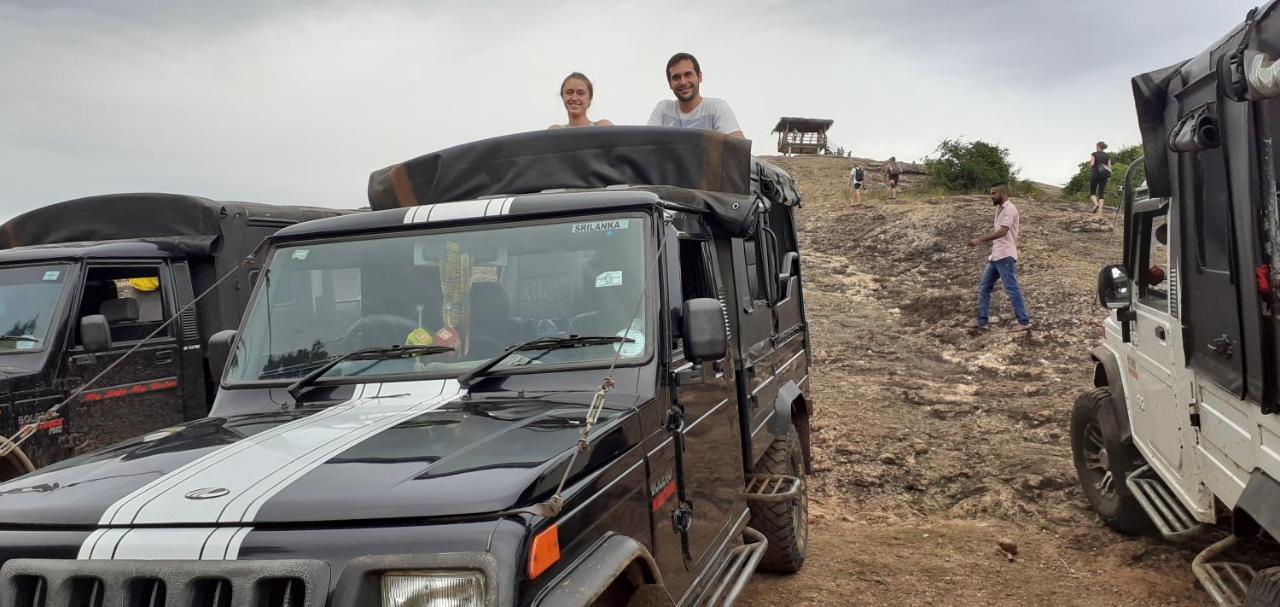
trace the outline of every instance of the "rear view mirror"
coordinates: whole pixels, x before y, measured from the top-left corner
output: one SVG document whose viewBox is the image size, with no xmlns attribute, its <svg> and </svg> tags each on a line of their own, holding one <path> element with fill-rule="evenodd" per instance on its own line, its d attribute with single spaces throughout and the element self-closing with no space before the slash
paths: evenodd
<svg viewBox="0 0 1280 607">
<path fill-rule="evenodd" d="M 1103 268 L 1099 274 L 1098 281 L 1098 298 L 1101 305 L 1109 309 L 1119 309 L 1128 307 L 1131 302 L 1131 296 L 1132 282 L 1122 265 L 1110 265 Z"/>
<path fill-rule="evenodd" d="M 86 315 L 80 319 L 79 333 L 81 346 L 88 352 L 99 352 L 109 350 L 112 346 L 109 323 L 103 314 Z"/>
<path fill-rule="evenodd" d="M 213 334 L 210 338 L 207 347 L 207 354 L 209 362 L 211 377 L 220 379 L 230 355 L 232 345 L 237 334 L 237 330 L 224 330 Z"/>
<path fill-rule="evenodd" d="M 697 298 L 684 301 L 682 317 L 685 358 L 693 362 L 712 361 L 724 358 L 727 350 L 727 335 L 726 320 L 723 309 L 719 301 L 713 298 Z"/>
<path fill-rule="evenodd" d="M 779 299 L 784 299 L 790 295 L 787 292 L 790 280 L 798 268 L 799 256 L 797 252 L 792 251 L 785 254 L 782 261 L 778 277 L 779 281 L 779 292 L 783 294 Z"/>
</svg>

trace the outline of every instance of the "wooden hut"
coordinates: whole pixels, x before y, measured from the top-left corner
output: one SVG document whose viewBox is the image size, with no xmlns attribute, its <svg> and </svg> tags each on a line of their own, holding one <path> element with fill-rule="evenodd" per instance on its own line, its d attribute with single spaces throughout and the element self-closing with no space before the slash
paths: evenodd
<svg viewBox="0 0 1280 607">
<path fill-rule="evenodd" d="M 827 133 L 833 124 L 835 120 L 789 117 L 782 117 L 772 131 L 778 134 L 778 152 L 788 155 L 793 154 L 808 154 L 831 153 Z"/>
</svg>

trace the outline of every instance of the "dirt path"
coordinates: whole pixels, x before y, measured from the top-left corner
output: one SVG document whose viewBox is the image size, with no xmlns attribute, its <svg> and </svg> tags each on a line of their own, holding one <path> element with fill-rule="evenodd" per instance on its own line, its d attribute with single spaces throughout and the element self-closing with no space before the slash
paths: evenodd
<svg viewBox="0 0 1280 607">
<path fill-rule="evenodd" d="M 1067 427 L 1072 400 L 1092 382 L 1088 351 L 1100 338 L 1102 311 L 1094 305 L 1094 282 L 1108 250 L 1117 250 L 1105 223 L 1088 219 L 1082 207 L 1060 202 L 1014 200 L 1023 215 L 1019 275 L 1036 330 L 1027 336 L 994 331 L 976 333 L 965 326 L 974 314 L 976 285 L 987 251 L 967 248 L 965 241 L 990 229 L 993 210 L 987 197 L 911 198 L 909 180 L 902 200 L 849 203 L 843 189 L 852 160 L 809 157 L 773 160 L 796 176 L 805 198 L 800 227 L 806 284 L 806 304 L 815 342 L 815 474 L 810 479 L 812 543 L 804 572 L 792 577 L 757 576 L 741 603 L 749 605 L 1170 605 L 1206 605 L 1210 598 L 1194 586 L 1189 564 L 1198 548 L 1123 537 L 1111 532 L 1088 510 L 1072 468 Z M 1000 292 L 993 300 L 993 312 L 1009 322 L 1008 302 Z M 1010 561 L 996 544 L 1003 539 L 1017 545 L 1017 556 Z"/>
</svg>

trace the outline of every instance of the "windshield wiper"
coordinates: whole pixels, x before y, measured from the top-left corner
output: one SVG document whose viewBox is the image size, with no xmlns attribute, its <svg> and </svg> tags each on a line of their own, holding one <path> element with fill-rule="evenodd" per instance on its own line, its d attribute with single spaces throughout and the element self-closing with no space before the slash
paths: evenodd
<svg viewBox="0 0 1280 607">
<path fill-rule="evenodd" d="M 18 342 L 39 342 L 40 340 L 34 337 L 19 335 L 0 335 L 0 342 L 7 342 L 11 341 Z"/>
<path fill-rule="evenodd" d="M 385 360 L 430 355 L 455 351 L 453 347 L 429 345 L 430 346 L 399 346 L 366 348 L 348 353 L 337 357 L 300 378 L 285 388 L 296 401 L 302 392 L 341 362 L 356 360 Z"/>
<path fill-rule="evenodd" d="M 630 338 L 611 336 L 574 336 L 564 337 L 546 337 L 538 338 L 514 345 L 482 363 L 470 371 L 460 376 L 457 381 L 462 388 L 467 388 L 471 383 L 487 374 L 500 363 L 516 352 L 538 350 L 550 350 L 612 344 L 636 341 Z"/>
</svg>

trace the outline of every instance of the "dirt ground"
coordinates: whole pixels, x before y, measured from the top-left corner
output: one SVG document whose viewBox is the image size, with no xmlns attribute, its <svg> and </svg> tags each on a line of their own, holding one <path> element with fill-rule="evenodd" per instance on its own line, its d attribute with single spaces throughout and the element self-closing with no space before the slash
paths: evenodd
<svg viewBox="0 0 1280 607">
<path fill-rule="evenodd" d="M 756 575 L 740 605 L 1183 606 L 1211 604 L 1208 595 L 1195 586 L 1189 563 L 1202 545 L 1180 546 L 1112 533 L 1089 509 L 1074 475 L 1067 429 L 1072 401 L 1092 383 L 1088 352 L 1101 338 L 1103 312 L 1094 302 L 1097 270 L 1119 251 L 1107 221 L 1088 217 L 1087 206 L 1058 201 L 1015 199 L 1021 213 L 1019 278 L 1035 329 L 1028 334 L 970 330 L 966 325 L 975 315 L 977 282 L 990 247 L 970 249 L 965 242 L 990 230 L 995 210 L 986 196 L 936 198 L 911 193 L 921 176 L 908 173 L 899 201 L 883 200 L 882 177 L 868 169 L 869 187 L 860 204 L 848 201 L 846 181 L 853 159 L 807 157 L 769 159 L 795 175 L 805 200 L 799 215 L 806 303 L 814 346 L 814 445 L 816 473 L 809 478 L 811 543 L 804 571 L 794 576 Z M 1007 300 L 1000 291 L 993 298 L 993 327 L 1013 321 Z M 1017 545 L 1011 560 L 997 544 L 1002 541 Z"/>
</svg>

